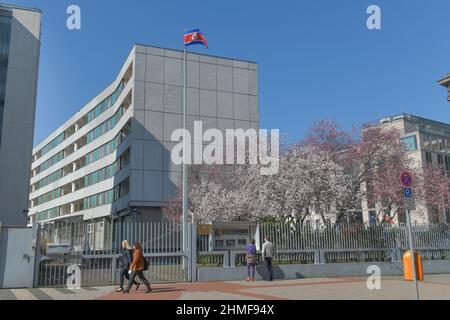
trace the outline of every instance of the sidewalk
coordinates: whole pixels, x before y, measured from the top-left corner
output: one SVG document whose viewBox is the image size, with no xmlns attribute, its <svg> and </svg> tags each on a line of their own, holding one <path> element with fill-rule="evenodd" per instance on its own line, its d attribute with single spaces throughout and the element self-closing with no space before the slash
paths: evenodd
<svg viewBox="0 0 450 320">
<path fill-rule="evenodd" d="M 159 284 L 152 285 L 153 293 L 145 294 L 145 288 L 141 287 L 139 291 L 131 290 L 129 294 L 115 293 L 113 287 L 84 288 L 79 290 L 57 289 L 36 289 L 0 290 L 0 300 L 119 300 L 281 300 L 334 300 L 338 299 L 349 300 L 392 300 L 415 299 L 415 290 L 412 282 L 406 282 L 400 277 L 383 277 L 380 290 L 368 290 L 366 284 L 367 278 L 333 278 L 311 279 L 288 280 L 269 282 L 247 282 L 243 281 L 223 282 L 197 283 Z M 429 299 L 450 300 L 450 275 L 429 275 L 424 282 L 419 283 L 421 299 Z"/>
</svg>

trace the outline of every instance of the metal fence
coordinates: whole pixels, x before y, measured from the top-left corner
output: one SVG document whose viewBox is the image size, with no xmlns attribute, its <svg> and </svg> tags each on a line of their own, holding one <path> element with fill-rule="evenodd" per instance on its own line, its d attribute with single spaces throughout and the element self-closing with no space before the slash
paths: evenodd
<svg viewBox="0 0 450 320">
<path fill-rule="evenodd" d="M 398 248 L 405 249 L 409 248 L 406 225 L 397 226 L 386 225 L 372 226 L 365 224 L 341 225 L 334 225 L 317 229 L 313 229 L 293 224 L 261 224 L 261 237 L 267 235 L 279 250 L 334 250 L 357 249 L 394 249 Z M 435 225 L 417 225 L 411 226 L 416 248 L 446 248 L 450 249 L 450 225 L 442 224 Z"/>
<path fill-rule="evenodd" d="M 338 225 L 331 225 L 317 229 L 312 228 L 298 224 L 283 224 L 259 224 L 260 229 L 258 242 L 262 244 L 264 236 L 268 236 L 274 244 L 277 253 L 274 258 L 274 264 L 310 264 L 333 263 L 370 262 L 382 262 L 401 261 L 403 252 L 409 249 L 406 225 L 397 226 L 385 225 L 370 226 L 366 224 Z M 416 248 L 424 260 L 435 260 L 450 259 L 450 225 L 438 224 L 434 225 L 413 225 L 412 231 Z M 198 261 L 199 266 L 240 266 L 245 264 L 245 250 L 228 250 L 230 251 L 201 252 Z M 261 256 L 259 252 L 257 260 L 261 261 Z"/>
<path fill-rule="evenodd" d="M 56 222 L 42 226 L 40 233 L 40 246 L 41 258 L 35 285 L 42 287 L 62 287 L 67 285 L 69 266 L 77 266 L 81 271 L 81 286 L 118 285 L 120 270 L 121 241 L 127 239 L 131 244 L 137 241 L 141 243 L 144 255 L 149 263 L 149 270 L 144 273 L 151 282 L 170 282 L 195 281 L 196 267 L 216 267 L 245 265 L 245 250 L 211 251 L 210 244 L 207 236 L 201 235 L 196 236 L 195 227 L 189 229 L 188 237 L 193 254 L 189 256 L 188 251 L 183 251 L 183 233 L 181 224 L 163 223 L 133 222 L 124 223 L 105 219 L 97 221 Z M 264 236 L 268 236 L 276 247 L 275 264 L 307 264 L 394 261 L 400 261 L 404 251 L 409 249 L 406 226 L 333 225 L 319 229 L 314 229 L 293 224 L 260 224 L 257 241 L 261 244 Z M 415 225 L 412 229 L 416 247 L 424 259 L 450 259 L 450 225 Z M 257 257 L 261 261 L 261 253 Z"/>
<path fill-rule="evenodd" d="M 85 221 L 75 222 L 57 222 L 42 226 L 40 240 L 42 258 L 39 267 L 37 286 L 44 287 L 62 287 L 67 285 L 67 281 L 70 275 L 67 271 L 70 266 L 77 266 L 81 271 L 81 286 L 94 286 L 115 285 L 119 283 L 121 269 L 120 264 L 121 246 L 122 240 L 128 240 L 131 245 L 136 241 L 141 243 L 145 259 L 149 262 L 149 269 L 144 273 L 151 282 L 179 282 L 186 281 L 188 276 L 188 265 L 183 249 L 182 226 L 178 224 L 166 223 L 133 222 L 123 223 L 105 220 L 94 222 Z"/>
<path fill-rule="evenodd" d="M 315 252 L 314 263 L 323 263 L 385 261 L 399 261 L 404 251 L 409 249 L 407 231 L 407 227 L 403 225 L 396 226 L 388 225 L 378 225 L 372 226 L 365 224 L 339 225 L 331 225 L 317 229 L 313 229 L 293 224 L 261 224 L 261 237 L 269 236 L 279 253 L 276 260 L 295 262 L 307 260 L 311 262 L 312 259 L 297 258 L 298 253 Z M 450 259 L 450 225 L 441 224 L 431 225 L 412 225 L 412 231 L 416 250 L 420 251 L 423 259 Z"/>
</svg>

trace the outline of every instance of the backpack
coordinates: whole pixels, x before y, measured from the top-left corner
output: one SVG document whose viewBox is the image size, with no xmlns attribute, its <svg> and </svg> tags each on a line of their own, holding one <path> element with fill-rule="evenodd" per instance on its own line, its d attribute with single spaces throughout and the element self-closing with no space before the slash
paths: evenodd
<svg viewBox="0 0 450 320">
<path fill-rule="evenodd" d="M 144 267 L 143 271 L 147 271 L 149 267 L 149 265 L 148 260 L 144 257 L 143 256 L 144 263 Z"/>
</svg>

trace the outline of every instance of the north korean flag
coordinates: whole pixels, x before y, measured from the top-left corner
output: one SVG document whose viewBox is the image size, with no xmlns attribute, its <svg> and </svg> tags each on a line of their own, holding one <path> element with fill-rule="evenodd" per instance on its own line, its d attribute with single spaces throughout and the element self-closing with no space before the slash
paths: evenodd
<svg viewBox="0 0 450 320">
<path fill-rule="evenodd" d="M 199 44 L 201 44 L 208 48 L 207 40 L 206 39 L 201 33 L 199 29 L 192 29 L 194 30 L 187 31 L 184 36 L 184 43 L 186 47 L 189 46 Z"/>
</svg>

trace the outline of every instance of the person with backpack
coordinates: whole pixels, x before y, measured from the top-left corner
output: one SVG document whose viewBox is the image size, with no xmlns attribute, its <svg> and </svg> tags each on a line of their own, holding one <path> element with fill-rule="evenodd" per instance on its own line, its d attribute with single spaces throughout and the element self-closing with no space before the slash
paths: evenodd
<svg viewBox="0 0 450 320">
<path fill-rule="evenodd" d="M 148 264 L 147 260 L 143 257 L 141 246 L 139 242 L 136 242 L 133 247 L 133 257 L 132 262 L 129 267 L 130 279 L 127 289 L 124 290 L 123 293 L 127 294 L 131 288 L 137 275 L 142 283 L 143 282 L 147 289 L 146 292 L 147 293 L 153 292 L 148 281 L 142 272 L 148 270 Z"/>
<path fill-rule="evenodd" d="M 246 250 L 246 256 L 247 266 L 248 276 L 246 280 L 247 282 L 250 281 L 255 281 L 255 272 L 257 259 L 257 255 L 255 241 L 253 238 L 250 243 L 250 244 L 247 245 Z"/>
<path fill-rule="evenodd" d="M 121 292 L 125 289 L 123 287 L 125 279 L 130 280 L 129 273 L 129 269 L 133 258 L 132 253 L 133 255 L 132 250 L 127 240 L 123 240 L 125 241 L 122 241 L 122 254 L 120 258 L 121 267 L 120 280 L 120 287 L 115 291 L 117 292 Z M 133 280 L 132 284 L 136 285 L 136 290 L 138 290 L 140 286 L 138 282 L 134 281 Z"/>
</svg>

